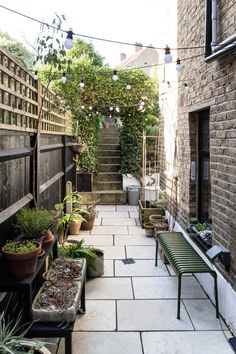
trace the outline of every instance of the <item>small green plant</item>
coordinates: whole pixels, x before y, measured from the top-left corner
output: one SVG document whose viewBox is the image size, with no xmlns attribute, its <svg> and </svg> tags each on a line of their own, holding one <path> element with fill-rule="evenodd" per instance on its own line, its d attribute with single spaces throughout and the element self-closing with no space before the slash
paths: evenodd
<svg viewBox="0 0 236 354">
<path fill-rule="evenodd" d="M 20 241 L 22 242 L 7 241 L 7 242 L 3 247 L 3 251 L 10 253 L 22 253 L 29 252 L 35 250 L 38 246 L 38 244 L 32 241 Z"/>
<path fill-rule="evenodd" d="M 59 257 L 63 257 L 63 258 L 67 257 L 72 258 L 85 258 L 87 263 L 87 266 L 93 268 L 94 270 L 95 266 L 95 261 L 98 257 L 96 252 L 102 252 L 101 250 L 93 247 L 89 247 L 83 246 L 84 242 L 84 238 L 82 240 L 76 243 L 69 243 L 65 244 L 58 249 Z"/>
<path fill-rule="evenodd" d="M 37 239 L 44 236 L 45 233 L 50 227 L 53 223 L 53 217 L 50 211 L 42 209 L 35 209 L 22 208 L 16 216 L 16 219 L 15 228 L 20 231 L 21 236 L 25 237 L 26 238 Z"/>
<path fill-rule="evenodd" d="M 200 223 L 194 226 L 197 231 L 200 232 L 208 229 L 208 226 L 206 224 L 202 224 Z"/>
<path fill-rule="evenodd" d="M 194 225 L 198 224 L 199 222 L 197 217 L 190 217 L 189 220 L 189 224 Z"/>
</svg>

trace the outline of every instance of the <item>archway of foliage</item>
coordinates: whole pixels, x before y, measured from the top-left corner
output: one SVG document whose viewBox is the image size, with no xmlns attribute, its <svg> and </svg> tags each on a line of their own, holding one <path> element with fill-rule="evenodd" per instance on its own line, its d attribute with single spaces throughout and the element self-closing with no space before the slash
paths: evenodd
<svg viewBox="0 0 236 354">
<path fill-rule="evenodd" d="M 102 117 L 111 115 L 119 119 L 122 123 L 121 130 L 121 151 L 122 155 L 121 172 L 124 174 L 130 173 L 136 176 L 141 176 L 142 135 L 145 119 L 148 112 L 152 112 L 157 106 L 157 88 L 153 81 L 144 74 L 142 70 L 117 70 L 118 78 L 117 82 L 112 80 L 113 72 L 111 68 L 104 66 L 99 67 L 93 65 L 86 60 L 81 59 L 73 60 L 68 69 L 66 74 L 67 80 L 64 84 L 59 80 L 54 83 L 54 89 L 63 99 L 66 106 L 72 111 L 77 128 L 77 133 L 81 140 L 87 143 L 88 147 L 87 151 L 82 156 L 80 162 L 80 167 L 83 171 L 96 172 L 96 165 L 97 143 L 99 131 L 99 123 Z M 83 78 L 85 86 L 81 89 L 80 82 Z M 126 87 L 127 83 L 132 87 L 129 91 Z M 113 108 L 112 112 L 109 107 Z"/>
</svg>

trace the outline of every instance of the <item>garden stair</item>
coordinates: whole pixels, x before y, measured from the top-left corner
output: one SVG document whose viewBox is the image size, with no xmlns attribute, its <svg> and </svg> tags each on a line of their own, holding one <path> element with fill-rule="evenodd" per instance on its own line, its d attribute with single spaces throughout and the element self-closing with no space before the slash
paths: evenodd
<svg viewBox="0 0 236 354">
<path fill-rule="evenodd" d="M 120 143 L 119 130 L 116 128 L 103 128 L 100 132 L 98 146 L 98 174 L 94 178 L 93 188 L 93 192 L 86 193 L 86 202 L 91 202 L 99 200 L 99 204 L 126 204 L 126 195 L 122 188 L 122 174 L 120 173 L 121 165 L 121 156 Z"/>
</svg>

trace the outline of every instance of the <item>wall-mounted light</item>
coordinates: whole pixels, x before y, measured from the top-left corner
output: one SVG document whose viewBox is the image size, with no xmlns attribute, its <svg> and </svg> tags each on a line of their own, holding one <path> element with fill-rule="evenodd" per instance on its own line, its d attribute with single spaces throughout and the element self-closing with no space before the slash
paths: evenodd
<svg viewBox="0 0 236 354">
<path fill-rule="evenodd" d="M 73 48 L 74 45 L 73 40 L 73 32 L 71 28 L 70 28 L 68 32 L 67 31 L 67 36 L 65 41 L 64 44 L 65 48 L 69 50 Z"/>
</svg>

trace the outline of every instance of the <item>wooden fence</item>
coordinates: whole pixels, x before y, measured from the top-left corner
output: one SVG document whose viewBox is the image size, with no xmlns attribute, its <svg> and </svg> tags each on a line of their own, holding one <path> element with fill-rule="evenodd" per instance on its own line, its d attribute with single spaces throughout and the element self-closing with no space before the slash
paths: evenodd
<svg viewBox="0 0 236 354">
<path fill-rule="evenodd" d="M 60 201 L 65 193 L 65 182 L 69 179 L 74 185 L 75 179 L 75 166 L 73 160 L 73 155 L 69 148 L 72 140 L 72 120 L 69 112 L 64 113 L 60 105 L 59 98 L 38 81 L 34 80 L 33 75 L 28 72 L 12 57 L 0 48 L 0 229 L 1 233 L 0 244 L 13 233 L 12 223 L 15 213 L 26 205 L 34 206 L 36 201 L 38 207 L 53 208 L 54 204 Z M 41 120 L 37 120 L 40 110 L 42 110 Z M 38 123 L 41 125 L 37 131 Z"/>
</svg>

